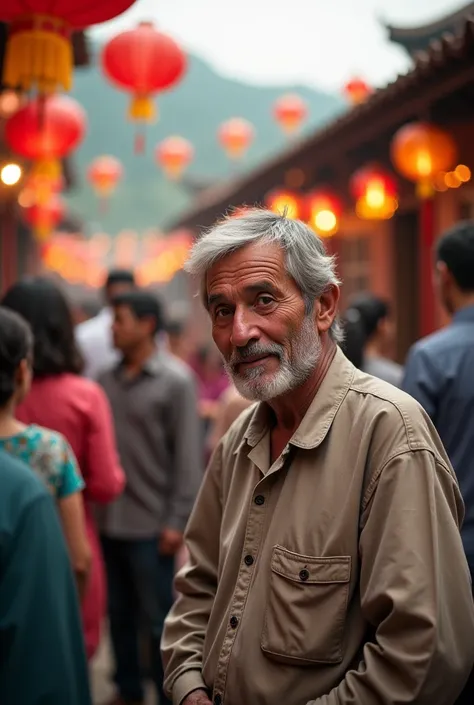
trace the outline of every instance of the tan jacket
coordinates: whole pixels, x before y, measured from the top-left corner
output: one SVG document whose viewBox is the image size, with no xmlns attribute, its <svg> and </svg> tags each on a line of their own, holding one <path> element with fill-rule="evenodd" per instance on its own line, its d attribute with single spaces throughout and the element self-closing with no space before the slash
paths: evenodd
<svg viewBox="0 0 474 705">
<path fill-rule="evenodd" d="M 356 370 L 339 350 L 311 406 L 281 457 L 270 467 L 266 404 L 251 407 L 234 423 L 214 454 L 187 529 L 188 562 L 176 581 L 181 595 L 167 619 L 162 645 L 166 671 L 166 687 L 177 705 L 191 690 L 206 686 L 215 705 L 385 705 L 393 704 L 451 705 L 464 684 L 474 659 L 474 610 L 470 580 L 459 533 L 464 509 L 455 477 L 435 429 L 417 402 L 396 388 Z"/>
</svg>

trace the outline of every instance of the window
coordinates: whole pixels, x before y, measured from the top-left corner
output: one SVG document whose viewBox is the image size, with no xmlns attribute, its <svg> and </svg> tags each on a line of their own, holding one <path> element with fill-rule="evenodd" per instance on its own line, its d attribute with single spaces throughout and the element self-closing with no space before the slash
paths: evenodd
<svg viewBox="0 0 474 705">
<path fill-rule="evenodd" d="M 361 292 L 370 290 L 371 282 L 370 270 L 371 268 L 370 245 L 368 237 L 350 237 L 348 238 L 341 238 L 340 255 L 340 268 L 342 279 L 342 294 L 341 309 L 344 310 L 350 298 L 356 294 Z"/>
</svg>

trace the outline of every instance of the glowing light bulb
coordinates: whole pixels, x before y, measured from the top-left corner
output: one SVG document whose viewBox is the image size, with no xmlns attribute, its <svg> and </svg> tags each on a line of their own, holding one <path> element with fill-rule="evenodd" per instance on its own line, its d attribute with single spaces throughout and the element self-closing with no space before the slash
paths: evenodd
<svg viewBox="0 0 474 705">
<path fill-rule="evenodd" d="M 22 175 L 22 171 L 21 167 L 17 164 L 13 163 L 8 164 L 4 165 L 0 172 L 0 178 L 3 184 L 7 186 L 12 186 L 19 182 Z"/>
</svg>

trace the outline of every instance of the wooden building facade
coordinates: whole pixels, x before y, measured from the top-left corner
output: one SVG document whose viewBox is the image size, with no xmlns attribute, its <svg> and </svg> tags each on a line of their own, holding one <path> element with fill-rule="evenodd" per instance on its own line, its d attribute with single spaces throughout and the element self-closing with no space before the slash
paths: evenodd
<svg viewBox="0 0 474 705">
<path fill-rule="evenodd" d="M 399 207 L 394 217 L 386 221 L 363 221 L 356 216 L 348 188 L 351 175 L 364 164 L 374 161 L 390 169 L 390 145 L 395 131 L 410 121 L 429 120 L 449 130 L 459 148 L 459 160 L 474 171 L 474 18 L 469 5 L 461 16 L 446 18 L 443 24 L 454 31 L 440 31 L 443 22 L 436 23 L 435 39 L 430 38 L 426 26 L 416 40 L 417 30 L 410 30 L 414 58 L 412 71 L 375 93 L 363 104 L 353 108 L 325 128 L 243 178 L 200 193 L 194 206 L 169 228 L 190 228 L 197 235 L 232 207 L 264 203 L 266 193 L 277 187 L 292 187 L 297 181 L 302 192 L 323 185 L 331 187 L 344 199 L 347 209 L 337 235 L 327 239 L 328 249 L 336 254 L 343 283 L 343 305 L 350 295 L 360 290 L 370 290 L 389 299 L 393 304 L 397 319 L 398 337 L 397 357 L 402 361 L 408 348 L 417 338 L 444 323 L 440 308 L 428 302 L 435 300 L 432 281 L 425 273 L 432 256 L 431 247 L 420 236 L 420 207 L 413 184 L 400 180 Z M 474 181 L 459 188 L 436 193 L 433 218 L 436 236 L 459 219 L 474 216 Z M 423 292 L 420 283 L 421 267 L 425 270 Z M 392 40 L 398 41 L 395 29 L 391 28 Z"/>
</svg>

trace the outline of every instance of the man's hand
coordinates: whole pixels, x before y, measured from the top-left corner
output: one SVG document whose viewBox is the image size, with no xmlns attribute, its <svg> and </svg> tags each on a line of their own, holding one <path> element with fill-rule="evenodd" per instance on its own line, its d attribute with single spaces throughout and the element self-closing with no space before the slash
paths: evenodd
<svg viewBox="0 0 474 705">
<path fill-rule="evenodd" d="M 168 528 L 164 528 L 159 538 L 158 550 L 161 555 L 168 556 L 175 555 L 180 549 L 183 543 L 183 536 L 182 532 Z"/>
<path fill-rule="evenodd" d="M 181 705 L 212 705 L 212 703 L 209 699 L 205 690 L 200 689 L 192 692 L 182 701 Z"/>
</svg>

